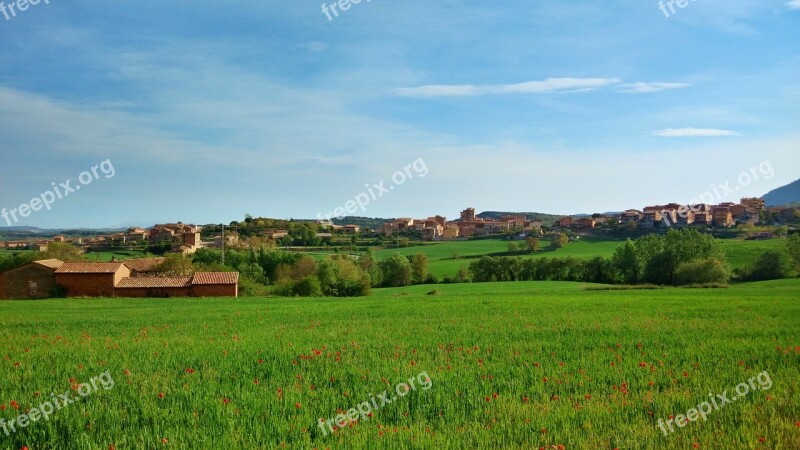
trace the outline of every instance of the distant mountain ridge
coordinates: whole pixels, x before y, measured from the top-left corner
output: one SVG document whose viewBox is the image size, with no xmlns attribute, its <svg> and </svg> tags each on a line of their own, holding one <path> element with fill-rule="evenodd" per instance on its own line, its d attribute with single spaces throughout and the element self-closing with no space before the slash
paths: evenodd
<svg viewBox="0 0 800 450">
<path fill-rule="evenodd" d="M 763 196 L 762 196 L 767 206 L 777 206 L 788 205 L 794 203 L 800 203 L 800 178 L 791 183 L 773 190 Z"/>
</svg>

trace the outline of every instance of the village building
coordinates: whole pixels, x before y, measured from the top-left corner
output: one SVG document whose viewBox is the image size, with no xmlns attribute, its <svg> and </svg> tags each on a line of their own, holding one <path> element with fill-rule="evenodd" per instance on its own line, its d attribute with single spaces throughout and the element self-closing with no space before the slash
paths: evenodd
<svg viewBox="0 0 800 450">
<path fill-rule="evenodd" d="M 56 287 L 55 277 L 54 272 L 65 263 L 55 259 L 37 261 L 32 263 L 0 274 L 0 298 L 7 299 L 35 299 L 46 298 L 52 295 Z"/>
</svg>

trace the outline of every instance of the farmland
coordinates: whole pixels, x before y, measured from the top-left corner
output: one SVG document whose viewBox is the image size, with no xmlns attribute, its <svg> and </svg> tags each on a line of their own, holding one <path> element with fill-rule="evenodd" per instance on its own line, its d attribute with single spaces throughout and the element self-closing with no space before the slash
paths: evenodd
<svg viewBox="0 0 800 450">
<path fill-rule="evenodd" d="M 401 254 L 406 255 L 424 254 L 428 257 L 430 272 L 440 278 L 446 275 L 453 276 L 462 268 L 467 268 L 471 262 L 481 255 L 495 253 L 500 254 L 506 252 L 509 241 L 498 239 L 489 240 L 455 241 L 399 249 Z M 528 258 L 538 258 L 547 257 L 589 259 L 599 256 L 610 259 L 616 248 L 625 242 L 620 240 L 585 238 L 552 252 L 547 247 L 550 242 L 544 238 L 541 242 L 542 251 L 532 256 L 518 256 Z M 763 241 L 751 241 L 740 239 L 722 239 L 720 241 L 727 254 L 727 262 L 731 269 L 739 268 L 751 263 L 764 251 L 770 250 L 786 253 L 786 239 L 774 239 Z M 395 254 L 398 250 L 389 248 L 376 253 L 379 260 Z M 517 243 L 524 244 L 523 240 Z"/>
<path fill-rule="evenodd" d="M 372 297 L 353 299 L 103 299 L 0 302 L 0 418 L 9 420 L 50 397 L 106 371 L 114 377 L 115 388 L 99 391 L 8 437 L 0 429 L 0 448 L 52 448 L 71 441 L 73 448 L 307 448 L 524 448 L 560 445 L 570 448 L 775 448 L 800 448 L 800 283 L 797 279 L 736 285 L 726 289 L 683 289 L 595 291 L 580 283 L 532 282 L 422 286 L 375 290 Z M 372 419 L 325 436 L 315 422 L 332 417 L 424 371 L 432 379 L 430 390 L 415 390 L 374 412 Z M 665 437 L 656 420 L 684 413 L 713 394 L 721 394 L 767 370 L 773 386 L 752 393 Z"/>
</svg>

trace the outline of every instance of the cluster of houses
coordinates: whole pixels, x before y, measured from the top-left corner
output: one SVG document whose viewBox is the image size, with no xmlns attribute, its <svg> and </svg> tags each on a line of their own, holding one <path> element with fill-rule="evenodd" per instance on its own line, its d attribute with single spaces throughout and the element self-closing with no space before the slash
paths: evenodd
<svg viewBox="0 0 800 450">
<path fill-rule="evenodd" d="M 160 298 L 175 297 L 238 297 L 238 286 L 239 276 L 238 272 L 197 272 L 190 276 L 172 277 L 156 277 L 156 269 L 164 258 L 149 258 L 119 262 L 100 263 L 94 262 L 65 262 L 55 259 L 36 261 L 32 263 L 0 274 L 0 299 L 35 299 L 52 297 L 56 292 L 71 297 L 120 297 L 129 298 L 152 297 Z"/>
<path fill-rule="evenodd" d="M 553 225 L 554 230 L 584 230 L 602 227 L 608 229 L 621 225 L 632 223 L 641 228 L 698 226 L 726 228 L 741 224 L 759 224 L 761 213 L 765 208 L 764 200 L 759 198 L 742 198 L 739 203 L 726 202 L 715 205 L 704 204 L 692 205 L 682 205 L 674 203 L 646 207 L 642 210 L 631 209 L 619 214 L 596 214 L 592 216 L 567 216 L 557 219 Z M 439 215 L 425 219 L 399 218 L 383 224 L 383 233 L 388 236 L 414 231 L 419 232 L 424 240 L 444 240 L 486 235 L 501 234 L 513 231 L 524 233 L 537 232 L 543 225 L 541 221 L 529 220 L 523 215 L 508 215 L 495 219 L 490 218 L 484 219 L 476 217 L 474 208 L 468 208 L 461 212 L 460 219 L 451 222 Z"/>
<path fill-rule="evenodd" d="M 399 218 L 384 224 L 383 229 L 384 234 L 388 236 L 409 231 L 418 231 L 424 240 L 453 239 L 504 233 L 513 230 L 524 232 L 534 231 L 542 228 L 542 222 L 529 220 L 523 215 L 515 215 L 503 216 L 498 219 L 489 218 L 485 219 L 476 217 L 475 208 L 468 208 L 461 212 L 460 220 L 448 222 L 444 216 L 436 216 L 423 219 Z"/>
<path fill-rule="evenodd" d="M 598 215 L 590 217 L 563 217 L 557 220 L 553 227 L 563 229 L 591 229 L 606 223 L 624 224 L 633 223 L 642 228 L 669 227 L 686 227 L 690 226 L 727 228 L 742 224 L 759 224 L 761 212 L 765 209 L 764 199 L 756 198 L 742 198 L 739 203 L 728 202 L 715 205 L 704 204 L 690 205 L 683 205 L 672 203 L 665 205 L 649 206 L 641 210 L 627 210 L 618 216 L 606 216 Z"/>
<path fill-rule="evenodd" d="M 0 242 L 0 249 L 26 249 L 42 251 L 46 251 L 49 242 L 62 242 L 69 243 L 84 250 L 102 250 L 110 247 L 139 244 L 148 245 L 169 245 L 172 252 L 178 252 L 186 254 L 192 254 L 202 247 L 200 234 L 202 227 L 180 223 L 174 224 L 158 224 L 149 229 L 133 227 L 124 232 L 90 237 L 74 237 L 56 236 L 51 240 L 21 240 Z"/>
</svg>

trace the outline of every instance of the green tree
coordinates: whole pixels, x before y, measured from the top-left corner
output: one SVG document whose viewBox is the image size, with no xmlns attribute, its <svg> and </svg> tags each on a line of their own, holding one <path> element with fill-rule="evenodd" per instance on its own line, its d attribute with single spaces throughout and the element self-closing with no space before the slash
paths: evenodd
<svg viewBox="0 0 800 450">
<path fill-rule="evenodd" d="M 428 259 L 426 255 L 422 253 L 419 253 L 413 257 L 411 261 L 412 271 L 412 282 L 415 284 L 424 284 L 428 276 Z"/>
<path fill-rule="evenodd" d="M 322 297 L 322 291 L 320 281 L 314 276 L 307 276 L 292 285 L 292 292 L 295 296 L 304 297 Z"/>
<path fill-rule="evenodd" d="M 526 241 L 528 248 L 531 253 L 535 253 L 539 251 L 540 247 L 540 241 L 538 238 L 532 237 L 528 237 Z"/>
<path fill-rule="evenodd" d="M 550 247 L 555 250 L 555 249 L 559 249 L 564 247 L 569 242 L 569 238 L 566 234 L 562 233 L 554 237 L 552 241 L 550 243 Z"/>
<path fill-rule="evenodd" d="M 383 286 L 394 287 L 408 286 L 411 281 L 411 265 L 407 258 L 398 253 L 380 262 L 379 265 L 382 275 L 383 282 Z"/>
<path fill-rule="evenodd" d="M 517 243 L 512 241 L 507 244 L 508 253 L 512 254 L 517 252 L 519 249 L 519 247 Z"/>
<path fill-rule="evenodd" d="M 642 269 L 635 244 L 629 238 L 624 245 L 617 248 L 614 253 L 612 260 L 612 264 L 619 275 L 620 280 L 624 283 L 629 284 L 639 284 Z"/>
<path fill-rule="evenodd" d="M 787 243 L 789 256 L 794 264 L 796 269 L 800 269 L 800 234 L 795 233 L 789 237 Z"/>
<path fill-rule="evenodd" d="M 52 242 L 47 245 L 47 250 L 41 254 L 41 259 L 57 259 L 66 262 L 77 262 L 86 261 L 87 259 L 82 250 L 69 243 L 56 242 Z"/>
<path fill-rule="evenodd" d="M 725 284 L 728 282 L 729 276 L 722 261 L 714 258 L 706 258 L 682 263 L 677 266 L 675 273 L 675 283 L 679 285 L 704 284 L 714 283 Z"/>
<path fill-rule="evenodd" d="M 787 275 L 787 265 L 782 254 L 774 251 L 767 251 L 762 253 L 753 265 L 745 268 L 742 274 L 742 278 L 751 281 L 771 280 L 785 278 Z"/>
<path fill-rule="evenodd" d="M 158 273 L 163 276 L 186 276 L 191 275 L 194 271 L 194 267 L 192 261 L 182 253 L 171 253 L 166 255 L 164 261 L 157 266 L 155 270 Z"/>
</svg>

